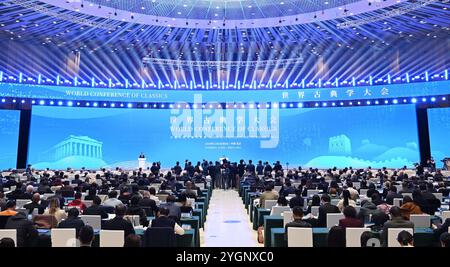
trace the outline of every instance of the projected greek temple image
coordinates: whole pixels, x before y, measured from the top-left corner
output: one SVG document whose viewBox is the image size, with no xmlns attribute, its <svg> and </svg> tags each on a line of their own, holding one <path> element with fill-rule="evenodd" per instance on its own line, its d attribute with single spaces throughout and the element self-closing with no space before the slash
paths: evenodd
<svg viewBox="0 0 450 267">
<path fill-rule="evenodd" d="M 342 264 L 348 259 L 336 250 L 320 251 L 328 247 L 431 247 L 450 247 L 450 2 L 445 0 L 106 0 L 4 0 L 0 2 L 0 247 L 48 247 L 52 256 L 74 257 L 52 247 L 100 247 L 92 257 L 83 252 L 83 259 L 108 261 L 120 258 L 142 259 L 146 264 L 155 257 L 169 263 L 207 264 L 222 261 L 229 263 L 267 263 L 281 266 L 284 259 L 289 264 L 324 258 L 326 263 Z M 376 262 L 382 265 L 390 252 L 400 260 L 406 259 L 399 250 L 385 249 Z M 108 253 L 109 247 L 142 247 L 150 251 L 120 249 L 120 254 Z M 40 250 L 38 257 L 29 255 L 29 261 L 38 262 L 47 251 Z M 304 252 L 310 246 L 319 256 Z M 446 258 L 435 252 L 433 258 Z"/>
</svg>

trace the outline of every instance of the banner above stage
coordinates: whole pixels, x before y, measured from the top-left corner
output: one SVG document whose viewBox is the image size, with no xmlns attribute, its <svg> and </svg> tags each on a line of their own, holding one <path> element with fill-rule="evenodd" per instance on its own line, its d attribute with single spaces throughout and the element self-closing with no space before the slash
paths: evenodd
<svg viewBox="0 0 450 267">
<path fill-rule="evenodd" d="M 255 89 L 235 90 L 203 90 L 149 89 L 124 89 L 108 88 L 74 87 L 47 85 L 38 85 L 15 83 L 0 83 L 0 97 L 11 97 L 35 99 L 50 99 L 96 101 L 118 101 L 141 102 L 192 102 L 194 98 L 194 94 L 201 94 L 204 102 L 289 102 L 320 101 L 389 98 L 423 96 L 446 94 L 450 93 L 450 81 L 435 81 L 433 82 L 410 83 L 400 84 L 393 84 L 374 86 L 364 86 L 314 89 L 269 89 L 259 90 Z"/>
</svg>

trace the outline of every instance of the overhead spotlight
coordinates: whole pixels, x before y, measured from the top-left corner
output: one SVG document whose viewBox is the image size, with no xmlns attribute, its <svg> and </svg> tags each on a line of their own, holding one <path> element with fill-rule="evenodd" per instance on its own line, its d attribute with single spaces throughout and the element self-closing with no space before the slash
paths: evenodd
<svg viewBox="0 0 450 267">
<path fill-rule="evenodd" d="M 295 18 L 295 21 L 298 21 L 298 18 Z"/>
<path fill-rule="evenodd" d="M 118 15 L 117 12 L 114 12 L 114 15 L 117 16 Z"/>
<path fill-rule="evenodd" d="M 187 20 L 186 23 L 187 26 L 189 24 Z"/>
<path fill-rule="evenodd" d="M 280 25 L 282 22 L 281 18 L 279 21 Z"/>
<path fill-rule="evenodd" d="M 314 19 L 318 18 L 317 17 L 316 13 L 314 16 Z"/>
<path fill-rule="evenodd" d="M 99 5 L 98 7 L 100 10 L 101 6 L 101 5 Z"/>
<path fill-rule="evenodd" d="M 84 6 L 83 2 L 81 5 L 81 8 L 85 7 Z"/>
<path fill-rule="evenodd" d="M 134 19 L 134 15 L 131 15 L 131 19 Z"/>
<path fill-rule="evenodd" d="M 371 6 L 373 4 L 370 2 L 368 2 L 368 5 Z"/>
</svg>

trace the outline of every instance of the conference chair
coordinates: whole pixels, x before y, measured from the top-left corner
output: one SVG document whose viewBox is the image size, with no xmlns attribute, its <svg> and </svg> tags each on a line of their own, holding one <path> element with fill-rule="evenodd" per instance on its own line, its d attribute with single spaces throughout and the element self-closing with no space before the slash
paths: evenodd
<svg viewBox="0 0 450 267">
<path fill-rule="evenodd" d="M 199 188 L 201 189 L 199 190 L 204 190 L 205 188 L 205 184 L 203 183 L 195 183 L 195 186 Z"/>
<path fill-rule="evenodd" d="M 312 196 L 320 194 L 322 191 L 323 190 L 312 190 L 308 189 L 307 192 L 307 197 L 312 197 Z"/>
<path fill-rule="evenodd" d="M 265 200 L 265 201 L 264 205 L 265 209 L 271 210 L 273 206 L 275 206 L 277 204 L 277 200 Z"/>
<path fill-rule="evenodd" d="M 287 235 L 288 243 L 288 247 L 313 247 L 313 235 L 312 228 L 288 227 L 288 231 Z"/>
<path fill-rule="evenodd" d="M 411 214 L 410 217 L 410 221 L 414 223 L 414 228 L 429 228 L 431 225 L 431 216 L 427 214 Z"/>
<path fill-rule="evenodd" d="M 53 228 L 55 229 L 51 229 L 51 235 L 52 247 L 75 247 L 77 246 L 76 233 L 76 229 L 67 229 Z"/>
<path fill-rule="evenodd" d="M 291 211 L 287 211 L 283 212 L 283 226 L 284 228 L 286 224 L 293 221 L 293 212 Z"/>
<path fill-rule="evenodd" d="M 96 230 L 101 229 L 101 216 L 99 215 L 81 215 L 80 217 L 82 221 L 83 221 L 85 225 L 89 225 L 94 229 Z"/>
<path fill-rule="evenodd" d="M 360 182 L 353 182 L 353 188 L 357 190 L 361 189 L 360 188 Z"/>
<path fill-rule="evenodd" d="M 31 202 L 31 200 L 29 199 L 17 199 L 16 202 L 16 209 L 22 209 L 24 205 L 25 205 Z"/>
<path fill-rule="evenodd" d="M 123 247 L 124 245 L 124 231 L 120 230 L 100 230 L 100 247 Z"/>
<path fill-rule="evenodd" d="M 402 195 L 403 197 L 408 196 L 412 198 L 412 193 L 402 193 Z"/>
<path fill-rule="evenodd" d="M 413 228 L 388 228 L 388 235 L 387 237 L 388 247 L 400 247 L 400 245 L 398 241 L 397 240 L 398 234 L 403 231 L 407 231 L 413 235 L 414 233 Z"/>
<path fill-rule="evenodd" d="M 93 201 L 91 200 L 85 200 L 83 201 L 86 207 L 87 208 L 88 208 L 93 205 Z"/>
<path fill-rule="evenodd" d="M 288 206 L 273 206 L 271 210 L 271 211 L 270 215 L 273 216 L 281 216 L 282 213 L 287 211 L 291 211 L 290 207 Z"/>
<path fill-rule="evenodd" d="M 311 213 L 314 217 L 318 217 L 319 213 L 319 210 L 320 206 L 311 206 Z"/>
<path fill-rule="evenodd" d="M 1 230 L 0 231 L 0 239 L 5 238 L 11 238 L 14 242 L 14 243 L 17 248 L 17 230 L 15 229 L 6 229 L 8 230 L 3 229 Z"/>
<path fill-rule="evenodd" d="M 144 247 L 176 247 L 176 236 L 174 232 L 174 229 L 169 227 L 150 227 L 148 228 L 147 228 L 144 234 Z"/>
<path fill-rule="evenodd" d="M 45 200 L 46 200 L 51 197 L 55 196 L 55 194 L 53 193 L 44 193 L 42 198 Z"/>
<path fill-rule="evenodd" d="M 139 226 L 140 226 L 140 219 L 139 215 L 126 215 L 125 214 L 124 219 L 130 222 L 134 227 Z"/>
<path fill-rule="evenodd" d="M 98 196 L 101 200 L 101 204 L 102 203 L 108 198 L 108 195 L 100 194 L 96 196 Z"/>
<path fill-rule="evenodd" d="M 340 199 L 331 199 L 330 204 L 337 206 L 338 202 L 339 204 Z"/>
<path fill-rule="evenodd" d="M 346 247 L 361 247 L 361 237 L 362 233 L 367 232 L 365 231 L 370 231 L 370 228 L 347 228 L 345 229 L 346 233 Z"/>
<path fill-rule="evenodd" d="M 344 215 L 341 213 L 327 213 L 327 219 L 326 217 L 327 224 L 327 228 L 329 229 L 334 226 L 339 224 L 339 220 L 344 218 Z"/>
<path fill-rule="evenodd" d="M 393 201 L 393 206 L 401 207 L 403 203 L 402 204 L 403 200 L 402 198 L 394 198 Z"/>
<path fill-rule="evenodd" d="M 279 193 L 282 187 L 283 186 L 274 186 L 274 190 L 278 192 Z"/>
<path fill-rule="evenodd" d="M 49 229 L 58 227 L 57 226 L 58 222 L 55 216 L 53 215 L 36 215 L 32 217 L 32 220 L 35 226 L 38 228 Z"/>
<path fill-rule="evenodd" d="M 366 196 L 367 194 L 368 189 L 360 189 L 360 190 L 359 194 L 362 195 Z"/>
<path fill-rule="evenodd" d="M 157 193 L 156 198 L 157 196 L 161 203 L 162 202 L 166 202 L 168 195 L 166 194 L 158 194 Z"/>
<path fill-rule="evenodd" d="M 440 202 L 443 202 L 443 194 L 441 193 L 433 193 L 433 194 L 436 198 L 440 200 Z"/>
<path fill-rule="evenodd" d="M 443 211 L 441 215 L 442 220 L 444 223 L 446 219 L 449 218 L 450 218 L 450 211 Z"/>
</svg>

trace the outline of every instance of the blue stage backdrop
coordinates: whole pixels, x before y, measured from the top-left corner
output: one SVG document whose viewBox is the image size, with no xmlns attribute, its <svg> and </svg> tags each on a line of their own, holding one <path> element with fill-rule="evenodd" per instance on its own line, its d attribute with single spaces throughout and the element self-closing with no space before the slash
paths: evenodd
<svg viewBox="0 0 450 267">
<path fill-rule="evenodd" d="M 20 111 L 14 110 L 0 110 L 0 166 L 0 170 L 12 168 L 16 168 L 17 153 L 18 141 L 19 125 L 20 115 Z"/>
<path fill-rule="evenodd" d="M 429 129 L 430 139 L 431 153 L 436 162 L 438 167 L 443 167 L 442 159 L 446 157 L 450 157 L 450 108 L 433 108 L 428 110 L 428 115 Z"/>
<path fill-rule="evenodd" d="M 294 166 L 310 166 L 322 168 L 351 166 L 356 167 L 401 167 L 405 165 L 410 167 L 419 160 L 417 129 L 414 105 L 384 106 L 341 108 L 295 109 L 272 109 L 268 110 L 246 109 L 211 110 L 193 109 L 180 110 L 160 109 L 113 109 L 33 106 L 30 139 L 30 147 L 28 161 L 36 168 L 88 168 L 111 167 L 136 168 L 138 154 L 144 151 L 149 161 L 161 161 L 163 167 L 171 167 L 177 160 L 183 163 L 186 158 L 194 162 L 203 159 L 215 161 L 224 155 L 234 162 L 241 159 L 266 160 L 271 162 L 279 160 L 285 165 Z"/>
</svg>

